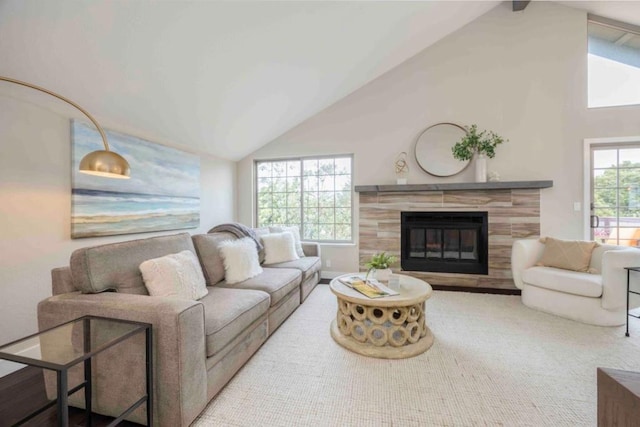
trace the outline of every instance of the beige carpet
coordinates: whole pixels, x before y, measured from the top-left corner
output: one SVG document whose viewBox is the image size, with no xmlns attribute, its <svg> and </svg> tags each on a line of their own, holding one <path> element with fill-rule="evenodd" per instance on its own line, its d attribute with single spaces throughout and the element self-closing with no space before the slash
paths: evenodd
<svg viewBox="0 0 640 427">
<path fill-rule="evenodd" d="M 336 312 L 335 298 L 326 285 L 319 285 L 307 300 L 278 330 L 201 414 L 193 426 L 565 426 L 596 425 L 596 366 L 640 371 L 640 320 L 631 319 L 631 338 L 624 338 L 624 326 L 611 328 L 589 326 L 532 310 L 522 305 L 518 296 L 509 296 L 446 292 L 435 292 L 427 304 L 427 322 L 435 336 L 435 344 L 426 353 L 410 359 L 392 361 L 363 357 L 338 346 L 330 337 L 329 326 Z"/>
</svg>

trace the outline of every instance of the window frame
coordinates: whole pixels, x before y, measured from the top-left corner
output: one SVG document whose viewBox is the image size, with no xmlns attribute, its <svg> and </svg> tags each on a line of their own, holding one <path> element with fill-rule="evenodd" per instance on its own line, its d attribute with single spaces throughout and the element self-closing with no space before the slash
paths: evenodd
<svg viewBox="0 0 640 427">
<path fill-rule="evenodd" d="M 259 163 L 300 161 L 300 208 L 301 228 L 300 233 L 302 241 L 315 242 L 321 244 L 353 244 L 355 241 L 354 226 L 355 213 L 354 198 L 354 157 L 353 153 L 342 154 L 320 155 L 268 158 L 254 159 L 253 164 L 253 171 L 254 177 L 253 181 L 254 213 L 254 227 L 263 227 L 266 225 L 259 225 L 259 186 L 258 167 Z M 350 194 L 350 228 L 351 240 L 333 240 L 311 239 L 305 239 L 304 234 L 304 174 L 304 169 L 303 165 L 305 160 L 312 160 L 335 159 L 338 158 L 348 158 L 350 165 L 350 186 L 349 190 Z M 335 199 L 333 209 L 336 210 Z M 333 225 L 335 226 L 335 215 Z M 336 176 L 334 172 L 333 176 Z M 336 192 L 334 187 L 334 193 Z"/>
</svg>

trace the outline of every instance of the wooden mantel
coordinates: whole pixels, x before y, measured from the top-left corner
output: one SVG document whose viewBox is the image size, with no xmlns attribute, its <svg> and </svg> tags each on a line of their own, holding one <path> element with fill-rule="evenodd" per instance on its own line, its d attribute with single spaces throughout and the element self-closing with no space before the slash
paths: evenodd
<svg viewBox="0 0 640 427">
<path fill-rule="evenodd" d="M 475 183 L 440 183 L 418 184 L 392 185 L 367 185 L 355 186 L 355 192 L 406 192 L 429 191 L 445 191 L 468 190 L 489 190 L 512 189 L 536 189 L 549 188 L 553 186 L 553 180 L 537 180 L 535 181 L 515 181 Z"/>
</svg>

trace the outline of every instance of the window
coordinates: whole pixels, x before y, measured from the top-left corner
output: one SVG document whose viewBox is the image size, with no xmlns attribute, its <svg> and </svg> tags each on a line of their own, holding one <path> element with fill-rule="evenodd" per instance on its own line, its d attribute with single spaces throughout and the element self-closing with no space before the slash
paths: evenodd
<svg viewBox="0 0 640 427">
<path fill-rule="evenodd" d="M 592 15 L 588 16 L 588 107 L 595 107 L 618 106 L 640 104 L 640 27 Z"/>
<path fill-rule="evenodd" d="M 591 229 L 591 238 L 603 243 L 639 247 L 640 243 L 640 138 L 630 138 L 613 138 L 598 140 L 590 143 L 591 193 L 590 197 L 591 211 L 590 225 Z"/>
<path fill-rule="evenodd" d="M 334 242 L 352 242 L 352 156 L 337 156 L 260 161 L 256 161 L 256 188 L 257 226 L 298 226 L 303 240 Z"/>
</svg>

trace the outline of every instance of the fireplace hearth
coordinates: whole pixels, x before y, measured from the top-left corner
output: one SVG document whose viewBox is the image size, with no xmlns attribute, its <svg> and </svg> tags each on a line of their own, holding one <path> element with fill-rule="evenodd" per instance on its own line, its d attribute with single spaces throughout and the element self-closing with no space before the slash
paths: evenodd
<svg viewBox="0 0 640 427">
<path fill-rule="evenodd" d="M 401 265 L 403 270 L 410 271 L 440 272 L 488 275 L 488 213 L 480 211 L 466 212 L 401 212 Z"/>
</svg>

